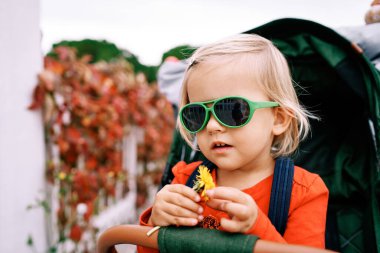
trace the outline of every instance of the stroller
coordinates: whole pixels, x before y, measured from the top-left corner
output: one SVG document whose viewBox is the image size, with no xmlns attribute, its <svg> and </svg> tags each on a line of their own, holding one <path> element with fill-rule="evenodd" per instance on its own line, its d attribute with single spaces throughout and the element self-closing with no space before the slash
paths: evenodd
<svg viewBox="0 0 380 253">
<path fill-rule="evenodd" d="M 357 46 L 330 29 L 315 22 L 297 19 L 280 19 L 245 32 L 258 34 L 272 41 L 287 58 L 292 74 L 293 80 L 298 84 L 296 88 L 301 104 L 319 116 L 321 121 L 311 120 L 312 136 L 303 142 L 293 158 L 296 164 L 312 172 L 317 173 L 322 177 L 330 192 L 326 230 L 326 248 L 342 252 L 380 252 L 380 149 L 380 74 Z M 205 158 L 200 152 L 194 152 L 182 139 L 176 131 L 174 139 L 162 179 L 161 186 L 171 182 L 173 176 L 171 169 L 180 159 L 189 162 Z"/>
</svg>

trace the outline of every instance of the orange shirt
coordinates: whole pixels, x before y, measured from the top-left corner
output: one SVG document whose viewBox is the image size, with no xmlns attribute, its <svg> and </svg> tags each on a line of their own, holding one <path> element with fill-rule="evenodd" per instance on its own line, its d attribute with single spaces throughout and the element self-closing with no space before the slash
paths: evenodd
<svg viewBox="0 0 380 253">
<path fill-rule="evenodd" d="M 258 208 L 258 215 L 256 220 L 251 229 L 245 234 L 253 234 L 258 236 L 262 239 L 277 242 L 304 245 L 325 248 L 325 227 L 328 198 L 328 190 L 321 178 L 316 174 L 311 173 L 299 167 L 295 166 L 292 191 L 288 219 L 284 237 L 279 234 L 267 216 L 268 214 L 273 175 L 266 178 L 250 188 L 242 190 L 251 196 L 256 201 Z M 191 174 L 202 162 L 194 162 L 187 165 L 185 162 L 179 162 L 173 167 L 174 178 L 172 184 L 185 184 L 188 178 Z M 219 222 L 222 217 L 228 218 L 227 214 L 221 211 L 215 210 L 203 203 L 204 212 L 203 215 L 205 218 L 209 217 L 216 218 Z M 151 207 L 142 213 L 140 217 L 140 224 L 148 226 L 147 223 L 151 213 Z M 158 252 L 158 251 L 147 248 L 138 247 L 138 253 Z M 216 173 L 216 169 L 212 172 L 215 183 Z"/>
</svg>

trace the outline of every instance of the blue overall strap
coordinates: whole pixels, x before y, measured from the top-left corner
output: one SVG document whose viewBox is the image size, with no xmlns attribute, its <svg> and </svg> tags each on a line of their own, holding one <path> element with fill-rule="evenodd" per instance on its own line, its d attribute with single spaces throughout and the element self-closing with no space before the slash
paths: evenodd
<svg viewBox="0 0 380 253">
<path fill-rule="evenodd" d="M 206 158 L 192 173 L 188 179 L 186 183 L 186 186 L 189 186 L 191 189 L 194 185 L 194 183 L 196 179 L 196 176 L 199 175 L 198 167 L 202 165 L 207 167 L 210 171 L 210 173 L 215 169 L 216 169 L 217 166 L 208 160 Z"/>
<path fill-rule="evenodd" d="M 293 160 L 287 157 L 280 157 L 276 159 L 273 179 L 268 216 L 272 223 L 280 234 L 283 235 L 285 231 L 287 222 L 293 183 L 294 171 L 294 164 Z"/>
</svg>

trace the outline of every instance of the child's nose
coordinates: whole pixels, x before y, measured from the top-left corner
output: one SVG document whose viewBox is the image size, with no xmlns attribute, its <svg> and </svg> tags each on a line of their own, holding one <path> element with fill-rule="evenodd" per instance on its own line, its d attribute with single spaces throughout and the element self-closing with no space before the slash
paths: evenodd
<svg viewBox="0 0 380 253">
<path fill-rule="evenodd" d="M 208 123 L 207 121 L 206 129 L 208 133 L 212 134 L 214 132 L 221 132 L 225 131 L 225 126 L 224 126 L 218 122 L 212 114 L 211 114 Z"/>
</svg>

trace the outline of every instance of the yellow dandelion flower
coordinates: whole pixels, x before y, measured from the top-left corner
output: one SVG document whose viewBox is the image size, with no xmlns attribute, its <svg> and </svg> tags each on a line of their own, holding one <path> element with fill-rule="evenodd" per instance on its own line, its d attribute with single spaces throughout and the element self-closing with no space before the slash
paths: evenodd
<svg viewBox="0 0 380 253">
<path fill-rule="evenodd" d="M 200 193 L 202 198 L 206 201 L 209 199 L 207 195 L 206 196 L 206 191 L 215 187 L 215 183 L 214 182 L 211 174 L 209 170 L 206 166 L 201 165 L 198 169 L 199 173 L 200 174 L 196 176 L 196 179 L 193 188 L 196 192 Z"/>
</svg>

